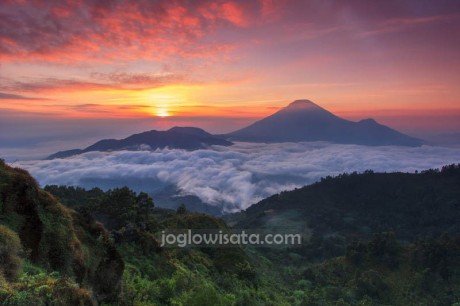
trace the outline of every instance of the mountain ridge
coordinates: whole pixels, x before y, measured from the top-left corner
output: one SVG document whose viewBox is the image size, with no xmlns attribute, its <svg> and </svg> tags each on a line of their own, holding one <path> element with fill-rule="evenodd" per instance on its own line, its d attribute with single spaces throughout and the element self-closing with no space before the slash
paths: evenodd
<svg viewBox="0 0 460 306">
<path fill-rule="evenodd" d="M 97 151 L 133 150 L 137 150 L 142 149 L 142 146 L 147 146 L 148 149 L 168 148 L 191 150 L 195 150 L 205 148 L 211 145 L 231 146 L 232 143 L 224 139 L 215 136 L 199 128 L 193 127 L 179 127 L 177 126 L 165 131 L 152 130 L 135 134 L 122 139 L 103 139 L 83 149 L 75 149 L 58 152 L 47 157 L 46 159 L 63 158 L 88 152 Z"/>
</svg>

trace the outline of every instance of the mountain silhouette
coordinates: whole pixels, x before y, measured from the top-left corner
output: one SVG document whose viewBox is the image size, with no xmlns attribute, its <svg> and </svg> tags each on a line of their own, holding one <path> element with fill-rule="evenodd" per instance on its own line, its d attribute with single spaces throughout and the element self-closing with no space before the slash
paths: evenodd
<svg viewBox="0 0 460 306">
<path fill-rule="evenodd" d="M 129 150 L 137 150 L 145 148 L 153 150 L 155 149 L 168 147 L 172 149 L 176 149 L 195 150 L 205 148 L 211 145 L 229 146 L 233 144 L 226 140 L 214 136 L 199 128 L 191 127 L 174 127 L 166 131 L 161 131 L 153 130 L 135 134 L 123 139 L 107 139 L 99 141 L 92 145 L 84 149 L 74 149 L 65 151 L 61 151 L 51 155 L 46 159 L 62 158 L 93 151 L 106 151 Z"/>
<path fill-rule="evenodd" d="M 297 100 L 277 112 L 244 128 L 225 135 L 227 139 L 232 141 L 263 142 L 269 143 L 278 142 L 323 141 L 327 141 L 335 143 L 369 145 L 373 146 L 386 145 L 417 146 L 421 145 L 422 141 L 399 132 L 386 126 L 382 125 L 371 119 L 367 119 L 355 122 L 341 118 L 308 100 Z"/>
</svg>

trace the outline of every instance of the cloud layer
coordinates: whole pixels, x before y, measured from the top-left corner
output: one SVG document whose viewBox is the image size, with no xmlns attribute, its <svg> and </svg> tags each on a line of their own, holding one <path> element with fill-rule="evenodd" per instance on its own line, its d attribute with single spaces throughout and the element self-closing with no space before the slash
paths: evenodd
<svg viewBox="0 0 460 306">
<path fill-rule="evenodd" d="M 251 23 L 253 16 L 264 9 L 264 2 L 212 1 L 98 1 L 91 0 L 75 1 L 39 1 L 5 1 L 0 9 L 0 28 L 6 30 L 0 32 L 0 54 L 7 59 L 38 59 L 55 61 L 72 62 L 76 60 L 91 60 L 110 62 L 122 59 L 131 59 L 140 57 L 148 59 L 159 59 L 172 55 L 197 57 L 210 56 L 226 48 L 224 44 L 205 43 L 201 41 L 205 34 L 211 32 L 218 26 L 244 27 Z"/>
<path fill-rule="evenodd" d="M 231 147 L 214 147 L 206 150 L 188 151 L 167 149 L 154 151 L 124 151 L 107 153 L 92 152 L 66 159 L 62 159 L 21 162 L 15 165 L 25 168 L 38 180 L 41 185 L 52 184 L 80 185 L 88 187 L 89 182 L 119 181 L 138 189 L 140 183 L 148 192 L 165 185 L 176 185 L 183 195 L 194 195 L 199 197 L 203 202 L 222 207 L 227 212 L 244 209 L 270 195 L 317 181 L 321 177 L 348 172 L 370 169 L 380 172 L 402 171 L 411 172 L 459 162 L 460 148 L 451 148 L 424 146 L 416 148 L 402 147 L 369 147 L 353 145 L 340 145 L 318 142 L 313 143 L 260 144 L 239 143 Z"/>
</svg>

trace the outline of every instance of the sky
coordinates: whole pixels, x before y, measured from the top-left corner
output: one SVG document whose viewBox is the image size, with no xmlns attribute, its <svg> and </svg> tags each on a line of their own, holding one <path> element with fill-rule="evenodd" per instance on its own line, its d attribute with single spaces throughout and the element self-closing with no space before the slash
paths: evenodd
<svg viewBox="0 0 460 306">
<path fill-rule="evenodd" d="M 181 126 L 198 126 L 214 133 L 230 132 L 272 113 L 296 99 L 309 99 L 338 115 L 351 120 L 370 118 L 415 136 L 452 135 L 460 137 L 460 2 L 452 0 L 376 1 L 278 0 L 230 1 L 128 1 L 2 0 L 0 7 L 0 148 L 12 156 L 20 149 L 36 152 L 83 147 L 103 137 L 121 138 L 140 131 Z"/>
</svg>

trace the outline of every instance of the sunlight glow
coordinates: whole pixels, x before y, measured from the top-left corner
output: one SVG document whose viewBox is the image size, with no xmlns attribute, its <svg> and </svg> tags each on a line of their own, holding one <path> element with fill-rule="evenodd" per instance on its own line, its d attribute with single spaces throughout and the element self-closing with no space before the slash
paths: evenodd
<svg viewBox="0 0 460 306">
<path fill-rule="evenodd" d="M 162 118 L 170 116 L 169 112 L 165 109 L 163 108 L 161 108 L 157 110 L 156 114 L 158 117 L 162 117 Z"/>
</svg>

